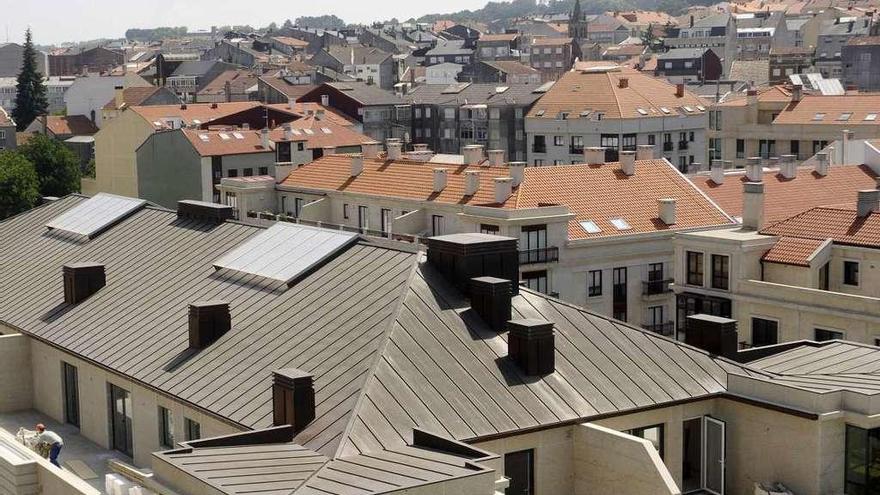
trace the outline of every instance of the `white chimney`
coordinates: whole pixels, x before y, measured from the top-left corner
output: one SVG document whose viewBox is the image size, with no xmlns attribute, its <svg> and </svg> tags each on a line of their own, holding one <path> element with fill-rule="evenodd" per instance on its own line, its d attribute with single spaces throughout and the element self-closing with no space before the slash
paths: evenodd
<svg viewBox="0 0 880 495">
<path fill-rule="evenodd" d="M 114 102 L 117 109 L 121 108 L 124 102 L 124 86 L 119 85 L 114 87 Z"/>
<path fill-rule="evenodd" d="M 292 141 L 294 136 L 291 124 L 287 123 L 282 126 L 284 134 L 284 140 L 287 141 Z"/>
<path fill-rule="evenodd" d="M 363 169 L 364 161 L 363 162 L 364 157 L 363 154 L 351 154 L 351 177 L 356 177 L 362 173 Z"/>
<path fill-rule="evenodd" d="M 526 164 L 525 162 L 511 162 L 508 164 L 510 176 L 513 178 L 513 187 L 519 186 L 523 181 L 524 175 L 524 171 Z"/>
<path fill-rule="evenodd" d="M 752 182 L 761 182 L 763 178 L 763 168 L 761 164 L 761 157 L 751 157 L 747 159 L 746 168 L 746 175 L 748 180 Z"/>
<path fill-rule="evenodd" d="M 386 144 L 387 152 L 387 156 L 388 160 L 400 160 L 402 151 L 402 143 L 396 140 L 389 139 Z"/>
<path fill-rule="evenodd" d="M 780 165 L 780 161 L 779 157 L 769 157 L 767 161 L 767 168 L 774 169 L 778 169 Z"/>
<path fill-rule="evenodd" d="M 494 179 L 495 202 L 500 204 L 505 202 L 512 194 L 512 188 L 513 178 L 509 177 L 499 177 Z"/>
<path fill-rule="evenodd" d="M 336 154 L 336 147 L 334 146 L 326 146 L 322 148 L 323 154 L 324 156 Z"/>
<path fill-rule="evenodd" d="M 504 150 L 490 150 L 487 152 L 489 160 L 490 165 L 495 166 L 500 166 L 504 164 Z"/>
<path fill-rule="evenodd" d="M 619 154 L 619 160 L 621 168 L 625 175 L 630 176 L 635 175 L 635 167 L 636 151 L 621 151 Z"/>
<path fill-rule="evenodd" d="M 329 95 L 321 95 L 321 105 L 325 107 L 329 107 L 330 103 L 330 99 Z"/>
<path fill-rule="evenodd" d="M 377 159 L 380 151 L 381 143 L 375 141 L 371 141 L 362 144 L 361 146 L 364 157 L 369 160 L 373 160 Z"/>
<path fill-rule="evenodd" d="M 598 147 L 585 147 L 583 153 L 584 151 L 584 159 L 586 164 L 594 165 L 595 164 L 604 164 L 605 160 L 605 152 L 604 148 Z"/>
<path fill-rule="evenodd" d="M 465 186 L 465 195 L 470 196 L 474 195 L 478 191 L 480 184 L 480 170 L 464 170 Z"/>
<path fill-rule="evenodd" d="M 785 179 L 792 179 L 796 178 L 797 174 L 797 164 L 795 159 L 795 155 L 787 154 L 789 155 L 782 155 L 780 162 L 780 171 L 782 175 Z"/>
<path fill-rule="evenodd" d="M 429 151 L 428 148 L 428 144 L 420 143 L 416 143 L 411 146 L 413 146 L 413 150 L 417 152 L 422 152 Z"/>
<path fill-rule="evenodd" d="M 483 145 L 468 145 L 463 148 L 464 161 L 466 165 L 476 165 L 480 164 L 483 160 Z"/>
<path fill-rule="evenodd" d="M 858 217 L 862 218 L 866 217 L 872 213 L 880 211 L 880 191 L 875 189 L 873 190 L 862 190 L 858 191 L 857 210 Z"/>
<path fill-rule="evenodd" d="M 658 214 L 661 221 L 667 225 L 674 225 L 676 222 L 676 199 L 672 198 L 663 198 L 658 200 Z"/>
<path fill-rule="evenodd" d="M 433 190 L 436 194 L 444 190 L 447 184 L 448 178 L 448 174 L 447 169 L 443 168 L 433 168 Z"/>
<path fill-rule="evenodd" d="M 816 160 L 815 171 L 818 175 L 823 176 L 828 176 L 830 166 L 828 153 L 823 151 L 816 154 Z"/>
<path fill-rule="evenodd" d="M 725 174 L 724 171 L 724 166 L 723 162 L 719 161 L 715 161 L 711 163 L 710 171 L 710 175 L 711 179 L 715 184 L 720 185 L 724 183 Z"/>
<path fill-rule="evenodd" d="M 654 146 L 645 144 L 643 145 L 638 145 L 637 150 L 637 155 L 636 160 L 650 160 L 654 159 Z"/>
<path fill-rule="evenodd" d="M 854 136 L 854 132 L 849 130 L 845 130 L 841 133 L 843 134 L 843 139 L 841 157 L 841 164 L 848 164 L 848 156 L 849 144 L 852 140 Z"/>
<path fill-rule="evenodd" d="M 793 85 L 791 93 L 791 99 L 793 102 L 797 102 L 801 101 L 802 97 L 802 89 L 803 89 L 802 85 L 798 84 L 794 85 Z"/>
<path fill-rule="evenodd" d="M 761 182 L 748 182 L 744 183 L 742 221 L 743 228 L 759 231 L 763 226 L 764 216 L 764 184 Z"/>
<path fill-rule="evenodd" d="M 287 108 L 292 110 L 293 109 L 295 108 L 296 99 L 292 97 L 289 97 L 288 99 Z"/>
<path fill-rule="evenodd" d="M 268 128 L 263 128 L 261 131 L 261 144 L 263 148 L 267 150 L 270 149 L 269 130 Z"/>
</svg>

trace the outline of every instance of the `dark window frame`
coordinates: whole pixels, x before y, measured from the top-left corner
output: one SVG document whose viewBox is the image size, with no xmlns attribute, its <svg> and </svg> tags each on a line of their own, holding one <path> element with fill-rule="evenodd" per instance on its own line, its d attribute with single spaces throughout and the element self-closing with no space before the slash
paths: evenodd
<svg viewBox="0 0 880 495">
<path fill-rule="evenodd" d="M 843 285 L 858 287 L 860 284 L 859 275 L 860 277 L 860 264 L 858 261 L 848 260 L 843 260 Z"/>
<path fill-rule="evenodd" d="M 603 282 L 603 270 L 590 270 L 587 275 L 587 297 L 597 297 L 602 296 Z"/>
<path fill-rule="evenodd" d="M 752 347 L 760 347 L 779 343 L 779 321 L 760 317 L 751 317 L 752 339 Z"/>
<path fill-rule="evenodd" d="M 158 408 L 159 430 L 159 443 L 161 447 L 165 447 L 170 449 L 174 448 L 173 413 L 173 412 L 167 408 L 160 405 Z"/>
<path fill-rule="evenodd" d="M 184 424 L 185 440 L 190 441 L 199 440 L 201 437 L 201 426 L 199 422 L 185 416 L 184 420 Z"/>
<path fill-rule="evenodd" d="M 704 253 L 695 251 L 686 251 L 686 261 L 685 265 L 686 273 L 686 284 L 689 285 L 702 287 L 704 283 Z"/>
<path fill-rule="evenodd" d="M 721 290 L 729 290 L 730 286 L 730 257 L 726 255 L 712 254 L 711 257 L 711 288 Z"/>
<path fill-rule="evenodd" d="M 628 434 L 640 438 L 645 439 L 645 431 L 653 429 L 659 429 L 659 446 L 655 446 L 661 459 L 664 459 L 665 455 L 665 423 L 656 424 L 642 427 L 634 428 L 625 432 Z"/>
</svg>

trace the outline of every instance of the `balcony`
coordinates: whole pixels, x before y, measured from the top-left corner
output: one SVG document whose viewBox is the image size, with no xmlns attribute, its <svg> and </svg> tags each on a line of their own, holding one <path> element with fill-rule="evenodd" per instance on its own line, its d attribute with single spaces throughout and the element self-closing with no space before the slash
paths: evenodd
<svg viewBox="0 0 880 495">
<path fill-rule="evenodd" d="M 541 248 L 522 251 L 519 252 L 519 261 L 520 265 L 525 265 L 543 263 L 549 263 L 558 262 L 558 247 L 548 247 L 546 248 Z"/>
<path fill-rule="evenodd" d="M 546 144 L 542 144 L 534 143 L 532 147 L 532 152 L 535 153 L 546 153 L 547 149 Z"/>
<path fill-rule="evenodd" d="M 688 141 L 680 141 L 678 144 L 678 149 L 681 150 L 687 150 L 688 148 Z"/>
<path fill-rule="evenodd" d="M 671 337 L 673 336 L 675 329 L 674 322 L 669 322 L 649 324 L 644 324 L 643 328 L 653 333 L 659 334 L 664 336 Z"/>
<path fill-rule="evenodd" d="M 670 152 L 674 150 L 674 146 L 673 142 L 669 141 L 671 142 L 664 142 L 663 145 L 663 151 L 666 152 Z"/>
<path fill-rule="evenodd" d="M 569 154 L 575 155 L 579 155 L 583 154 L 583 150 L 584 150 L 583 146 L 578 147 L 576 146 L 570 146 L 569 149 Z"/>
<path fill-rule="evenodd" d="M 643 281 L 642 284 L 643 289 L 641 295 L 648 296 L 665 294 L 672 291 L 670 285 L 673 281 L 673 279 L 663 279 L 665 280 L 649 281 Z"/>
</svg>

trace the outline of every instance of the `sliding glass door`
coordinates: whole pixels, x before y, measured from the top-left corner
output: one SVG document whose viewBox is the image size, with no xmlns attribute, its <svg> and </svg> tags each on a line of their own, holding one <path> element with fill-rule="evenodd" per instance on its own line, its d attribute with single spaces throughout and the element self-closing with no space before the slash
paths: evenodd
<svg viewBox="0 0 880 495">
<path fill-rule="evenodd" d="M 133 456 L 132 431 L 132 404 L 130 392 L 121 388 L 111 384 L 109 386 L 110 414 L 111 446 L 113 449 L 124 453 L 129 456 Z"/>
</svg>

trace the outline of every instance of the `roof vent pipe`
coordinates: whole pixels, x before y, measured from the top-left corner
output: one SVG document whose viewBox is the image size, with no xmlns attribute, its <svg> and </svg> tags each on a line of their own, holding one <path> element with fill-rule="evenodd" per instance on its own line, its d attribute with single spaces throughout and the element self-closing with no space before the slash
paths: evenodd
<svg viewBox="0 0 880 495">
<path fill-rule="evenodd" d="M 445 188 L 447 184 L 448 180 L 448 174 L 447 169 L 443 168 L 433 168 L 433 192 L 436 193 L 442 192 Z"/>
<path fill-rule="evenodd" d="M 526 162 L 510 162 L 508 165 L 509 169 L 509 173 L 513 180 L 513 187 L 517 187 L 523 182 L 524 178 L 524 170 L 526 166 Z"/>
<path fill-rule="evenodd" d="M 875 189 L 871 190 L 862 190 L 858 191 L 857 210 L 858 217 L 863 218 L 868 216 L 872 213 L 880 211 L 880 191 Z"/>
<path fill-rule="evenodd" d="M 816 158 L 815 173 L 821 176 L 827 176 L 829 172 L 830 165 L 828 152 L 822 152 L 816 153 Z"/>
<path fill-rule="evenodd" d="M 480 164 L 483 160 L 483 145 L 468 145 L 463 148 L 464 161 L 466 165 L 476 165 Z"/>
<path fill-rule="evenodd" d="M 295 434 L 300 432 L 315 418 L 315 395 L 312 374 L 298 369 L 283 369 L 273 371 L 272 395 L 273 411 L 273 426 L 291 425 Z"/>
<path fill-rule="evenodd" d="M 85 300 L 106 285 L 105 266 L 99 263 L 84 262 L 64 264 L 62 268 L 63 280 L 64 300 L 66 304 L 75 305 Z"/>
<path fill-rule="evenodd" d="M 495 166 L 502 166 L 504 163 L 504 150 L 490 150 L 487 152 L 489 159 L 490 165 Z"/>
<path fill-rule="evenodd" d="M 351 154 L 351 170 L 350 177 L 356 177 L 363 172 L 363 154 Z"/>
<path fill-rule="evenodd" d="M 715 184 L 720 185 L 724 183 L 725 174 L 724 171 L 724 166 L 723 162 L 715 160 L 717 161 L 713 161 L 710 167 L 710 178 Z"/>
<path fill-rule="evenodd" d="M 263 148 L 267 150 L 270 149 L 269 130 L 268 128 L 263 128 L 261 131 L 261 144 Z"/>
<path fill-rule="evenodd" d="M 585 147 L 583 153 L 584 151 L 584 159 L 586 164 L 593 165 L 600 164 L 604 164 L 605 160 L 605 152 L 604 148 L 600 147 Z"/>
<path fill-rule="evenodd" d="M 494 183 L 495 203 L 500 204 L 505 202 L 512 195 L 512 188 L 513 178 L 509 177 L 499 177 L 494 179 Z"/>
<path fill-rule="evenodd" d="M 534 319 L 519 319 L 506 322 L 509 331 L 508 340 L 508 355 L 525 375 L 538 376 L 553 373 L 555 369 L 555 341 L 553 323 L 544 320 Z"/>
<path fill-rule="evenodd" d="M 742 224 L 744 228 L 757 231 L 763 227 L 764 215 L 764 184 L 761 182 L 747 182 L 744 184 L 743 201 Z"/>
<path fill-rule="evenodd" d="M 480 170 L 464 170 L 465 184 L 465 196 L 470 196 L 474 195 L 478 191 L 480 183 Z"/>
<path fill-rule="evenodd" d="M 287 141 L 291 141 L 294 139 L 294 135 L 292 131 L 292 127 L 290 123 L 286 123 L 282 126 L 283 130 L 284 140 Z"/>
<path fill-rule="evenodd" d="M 662 199 L 658 199 L 658 216 L 663 223 L 667 225 L 676 225 L 676 199 L 672 198 L 664 198 Z"/>
<path fill-rule="evenodd" d="M 228 302 L 219 300 L 193 302 L 189 307 L 188 325 L 189 341 L 189 348 L 194 349 L 204 349 L 216 341 L 231 329 L 231 316 Z"/>
<path fill-rule="evenodd" d="M 362 153 L 365 159 L 374 160 L 378 158 L 379 153 L 381 145 L 378 141 L 372 141 L 361 144 Z"/>
<path fill-rule="evenodd" d="M 797 172 L 797 164 L 795 160 L 797 156 L 789 154 L 787 155 L 782 155 L 780 161 L 780 171 L 782 175 L 785 179 L 792 179 L 796 178 Z"/>
<path fill-rule="evenodd" d="M 763 168 L 761 164 L 761 157 L 751 157 L 747 158 L 746 169 L 746 175 L 748 180 L 752 182 L 761 182 L 763 178 Z"/>
<path fill-rule="evenodd" d="M 654 145 L 642 144 L 637 146 L 637 154 L 636 159 L 641 161 L 642 160 L 650 160 L 654 159 Z"/>
<path fill-rule="evenodd" d="M 402 152 L 402 143 L 396 140 L 393 141 L 389 139 L 386 144 L 387 152 L 387 159 L 393 161 L 400 160 Z"/>
<path fill-rule="evenodd" d="M 635 167 L 636 151 L 621 151 L 619 155 L 619 160 L 621 169 L 625 175 L 629 176 L 633 176 L 635 173 Z"/>
</svg>

